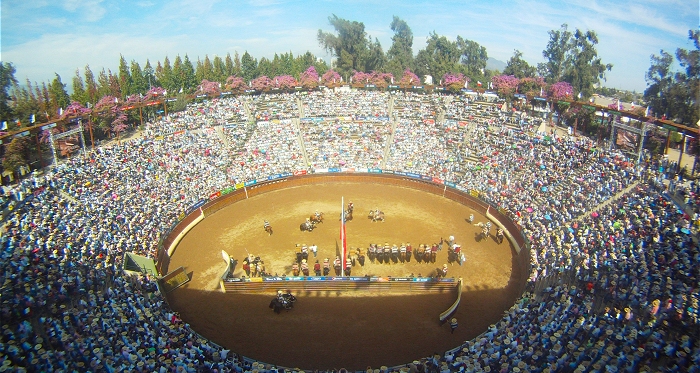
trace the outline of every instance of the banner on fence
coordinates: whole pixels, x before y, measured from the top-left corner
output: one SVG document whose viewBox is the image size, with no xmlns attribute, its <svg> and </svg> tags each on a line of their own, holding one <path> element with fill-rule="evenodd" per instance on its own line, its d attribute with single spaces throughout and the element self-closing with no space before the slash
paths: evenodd
<svg viewBox="0 0 700 373">
<path fill-rule="evenodd" d="M 185 215 L 189 215 L 191 213 L 195 210 L 202 206 L 206 203 L 206 201 L 205 199 L 201 199 L 187 209 L 185 211 Z"/>
</svg>

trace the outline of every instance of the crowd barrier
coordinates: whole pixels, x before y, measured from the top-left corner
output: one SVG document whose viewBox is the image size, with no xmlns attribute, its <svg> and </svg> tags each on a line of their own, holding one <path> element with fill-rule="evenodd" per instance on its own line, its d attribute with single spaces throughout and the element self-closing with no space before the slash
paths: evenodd
<svg viewBox="0 0 700 373">
<path fill-rule="evenodd" d="M 333 182 L 351 182 L 390 185 L 410 188 L 442 196 L 466 206 L 487 217 L 502 227 L 515 249 L 514 254 L 517 258 L 518 268 L 514 268 L 524 284 L 529 272 L 530 259 L 529 244 L 521 232 L 521 228 L 508 218 L 505 211 L 479 198 L 480 192 L 472 190 L 466 190 L 448 181 L 408 172 L 373 169 L 350 169 L 333 168 L 329 169 L 317 169 L 312 174 L 305 170 L 292 173 L 277 174 L 261 180 L 253 180 L 230 187 L 211 195 L 208 201 L 202 200 L 197 202 L 185 212 L 189 212 L 164 238 L 159 249 L 157 269 L 161 275 L 167 273 L 167 263 L 174 248 L 173 244 L 179 240 L 195 220 L 205 218 L 225 207 L 241 200 L 273 191 L 292 187 Z"/>
<path fill-rule="evenodd" d="M 452 278 L 410 277 L 355 277 L 351 276 L 343 277 L 315 276 L 289 276 L 283 277 L 228 278 L 222 281 L 222 290 L 227 293 L 273 293 L 279 290 L 290 290 L 294 292 L 335 291 L 341 292 L 348 291 L 368 291 L 373 293 L 382 292 L 416 292 L 416 291 L 441 293 L 455 290 L 462 283 Z"/>
</svg>

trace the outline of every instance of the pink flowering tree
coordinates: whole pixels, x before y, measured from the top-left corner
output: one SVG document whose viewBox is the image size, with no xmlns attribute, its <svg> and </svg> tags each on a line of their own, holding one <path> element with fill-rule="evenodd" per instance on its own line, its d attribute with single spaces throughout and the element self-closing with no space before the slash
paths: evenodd
<svg viewBox="0 0 700 373">
<path fill-rule="evenodd" d="M 127 106 L 129 106 L 137 104 L 142 102 L 143 100 L 141 96 L 137 94 L 133 94 L 129 96 L 128 96 L 125 102 L 123 103 Z"/>
<path fill-rule="evenodd" d="M 518 91 L 523 94 L 531 98 L 540 95 L 540 93 L 544 93 L 544 88 L 546 84 L 543 77 L 526 77 L 519 80 Z"/>
<path fill-rule="evenodd" d="M 373 84 L 380 88 L 385 89 L 388 85 L 392 83 L 393 79 L 393 75 L 389 73 L 384 73 L 375 71 L 372 71 L 370 80 L 372 85 Z"/>
<path fill-rule="evenodd" d="M 221 93 L 221 87 L 220 83 L 214 81 L 210 81 L 204 78 L 197 88 L 197 94 L 204 94 L 208 96 L 218 97 Z"/>
<path fill-rule="evenodd" d="M 549 94 L 552 99 L 557 100 L 565 99 L 569 99 L 573 98 L 573 94 L 574 90 L 572 86 L 567 82 L 559 82 L 552 84 L 549 88 Z"/>
<path fill-rule="evenodd" d="M 610 104 L 608 106 L 609 109 L 617 111 L 624 111 L 626 110 L 623 104 L 617 100 L 617 101 Z"/>
<path fill-rule="evenodd" d="M 114 96 L 108 95 L 101 98 L 96 104 L 93 111 L 94 122 L 99 129 L 105 134 L 113 133 L 117 135 L 127 128 L 127 119 L 126 115 Z"/>
<path fill-rule="evenodd" d="M 466 83 L 470 81 L 470 79 L 461 73 L 456 74 L 450 73 L 446 73 L 442 78 L 442 86 L 446 88 L 452 92 L 458 92 L 464 87 Z"/>
<path fill-rule="evenodd" d="M 341 81 L 341 77 L 339 73 L 331 69 L 327 71 L 323 74 L 321 79 L 321 83 L 328 87 L 332 87 L 331 88 L 339 86 L 342 82 Z"/>
<path fill-rule="evenodd" d="M 554 110 L 558 115 L 559 118 L 564 118 L 567 110 L 571 104 L 561 101 L 561 100 L 573 98 L 573 87 L 567 82 L 559 82 L 552 84 L 549 88 L 549 97 L 558 102 L 554 102 Z"/>
<path fill-rule="evenodd" d="M 420 78 L 408 68 L 403 71 L 401 78 L 398 83 L 399 84 L 401 88 L 409 88 L 415 85 L 420 85 Z"/>
<path fill-rule="evenodd" d="M 352 76 L 352 85 L 355 87 L 361 87 L 366 85 L 367 84 L 372 84 L 372 75 L 371 73 L 367 73 L 360 71 L 355 71 Z"/>
<path fill-rule="evenodd" d="M 152 99 L 166 95 L 166 91 L 164 88 L 155 86 L 150 88 L 147 92 L 145 96 L 145 99 Z"/>
<path fill-rule="evenodd" d="M 519 83 L 519 79 L 512 75 L 500 75 L 492 77 L 492 82 L 493 86 L 496 91 L 507 99 L 510 100 L 516 92 Z"/>
<path fill-rule="evenodd" d="M 274 87 L 284 91 L 289 91 L 293 90 L 298 84 L 296 79 L 290 75 L 281 75 L 274 78 Z"/>
<path fill-rule="evenodd" d="M 251 88 L 257 91 L 265 92 L 269 91 L 273 86 L 274 88 L 274 83 L 269 77 L 265 76 L 261 76 L 257 78 L 256 78 L 251 81 Z"/>
<path fill-rule="evenodd" d="M 317 87 L 319 83 L 319 76 L 317 71 L 314 66 L 310 66 L 309 68 L 300 74 L 299 84 L 305 89 L 313 89 Z"/>
<path fill-rule="evenodd" d="M 234 76 L 229 76 L 226 81 L 225 88 L 226 90 L 231 92 L 235 94 L 241 94 L 245 92 L 248 88 L 243 78 Z"/>
<path fill-rule="evenodd" d="M 86 108 L 80 103 L 76 101 L 72 101 L 64 111 L 60 118 L 63 119 L 77 117 L 79 117 L 90 114 L 91 110 Z"/>
</svg>

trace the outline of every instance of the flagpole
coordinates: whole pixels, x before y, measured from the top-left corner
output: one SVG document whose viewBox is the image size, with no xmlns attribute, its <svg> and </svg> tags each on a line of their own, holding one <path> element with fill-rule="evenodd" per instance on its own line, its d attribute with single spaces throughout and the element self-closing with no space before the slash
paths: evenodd
<svg viewBox="0 0 700 373">
<path fill-rule="evenodd" d="M 344 198 L 345 197 L 341 196 L 341 229 L 340 233 L 341 241 L 341 277 L 345 276 L 344 272 L 346 263 L 345 248 L 344 241 L 345 243 L 345 229 L 344 202 Z"/>
</svg>

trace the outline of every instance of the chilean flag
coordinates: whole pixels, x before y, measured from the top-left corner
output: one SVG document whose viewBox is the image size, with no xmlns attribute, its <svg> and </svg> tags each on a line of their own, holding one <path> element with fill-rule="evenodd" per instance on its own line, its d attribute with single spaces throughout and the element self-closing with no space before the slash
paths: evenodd
<svg viewBox="0 0 700 373">
<path fill-rule="evenodd" d="M 345 198 L 341 197 L 341 217 L 340 238 L 342 247 L 341 254 L 341 273 L 343 277 L 345 275 L 345 271 L 347 259 L 347 248 L 346 227 L 345 218 L 344 199 Z"/>
</svg>

